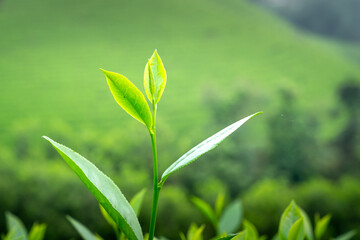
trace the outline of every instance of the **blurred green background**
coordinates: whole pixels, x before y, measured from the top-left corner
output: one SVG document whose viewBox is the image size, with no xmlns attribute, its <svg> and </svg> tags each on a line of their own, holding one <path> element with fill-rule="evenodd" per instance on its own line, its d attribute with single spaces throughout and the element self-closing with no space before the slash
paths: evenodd
<svg viewBox="0 0 360 240">
<path fill-rule="evenodd" d="M 68 239 L 77 235 L 65 218 L 68 213 L 103 236 L 111 238 L 111 229 L 103 220 L 95 200 L 52 148 L 41 136 L 46 135 L 74 149 L 92 161 L 116 182 L 128 198 L 145 187 L 149 188 L 140 218 L 144 231 L 148 228 L 150 214 L 152 167 L 150 140 L 144 126 L 133 120 L 115 103 L 99 68 L 118 72 L 126 76 L 143 91 L 143 66 L 156 48 L 165 64 L 168 77 L 166 90 L 158 107 L 158 146 L 161 171 L 197 143 L 231 123 L 261 109 L 265 113 L 251 121 L 216 149 L 169 179 L 161 194 L 157 233 L 173 239 L 179 239 L 178 231 L 186 231 L 191 222 L 203 223 L 205 219 L 189 201 L 189 196 L 195 195 L 214 203 L 218 192 L 225 191 L 229 200 L 236 198 L 243 199 L 246 217 L 256 225 L 261 233 L 270 236 L 275 234 L 281 213 L 291 199 L 295 199 L 312 217 L 316 212 L 332 214 L 331 230 L 335 235 L 354 228 L 360 230 L 360 53 L 360 2 L 356 0 L 253 0 L 176 0 L 133 1 L 127 0 L 0 0 L 0 232 L 5 232 L 4 211 L 10 211 L 22 218 L 28 227 L 35 221 L 48 223 L 47 239 Z M 214 231 L 208 224 L 206 234 L 211 235 Z"/>
</svg>

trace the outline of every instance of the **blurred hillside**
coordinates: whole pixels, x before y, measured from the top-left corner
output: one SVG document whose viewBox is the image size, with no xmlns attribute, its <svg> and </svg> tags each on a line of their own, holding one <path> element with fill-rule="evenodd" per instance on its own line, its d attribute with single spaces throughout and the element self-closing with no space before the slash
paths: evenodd
<svg viewBox="0 0 360 240">
<path fill-rule="evenodd" d="M 129 117 L 115 104 L 100 68 L 118 72 L 128 77 L 139 89 L 143 90 L 143 71 L 147 59 L 156 47 L 161 56 L 168 74 L 166 90 L 159 105 L 158 120 L 160 170 L 164 169 L 195 144 L 236 120 L 260 110 L 264 112 L 208 156 L 169 180 L 160 201 L 159 218 L 159 233 L 177 238 L 177 231 L 187 229 L 191 221 L 202 221 L 201 216 L 196 214 L 187 199 L 188 194 L 197 194 L 212 202 L 220 188 L 230 197 L 247 196 L 251 200 L 253 191 L 247 192 L 251 185 L 266 178 L 285 178 L 291 185 L 300 183 L 308 186 L 307 181 L 317 177 L 336 181 L 346 174 L 354 177 L 360 172 L 359 145 L 360 53 L 358 45 L 333 41 L 295 28 L 289 23 L 250 1 L 240 0 L 206 0 L 192 1 L 156 0 L 152 1 L 98 0 L 33 0 L 1 0 L 0 7 L 0 96 L 0 213 L 10 210 L 23 218 L 28 225 L 36 220 L 49 222 L 49 239 L 65 239 L 75 234 L 64 218 L 65 214 L 71 214 L 105 236 L 111 231 L 98 221 L 101 216 L 93 199 L 54 151 L 39 136 L 47 135 L 81 153 L 112 177 L 128 197 L 145 186 L 151 189 L 151 156 L 149 139 L 143 126 Z M 353 226 L 352 219 L 360 216 L 359 212 L 352 212 L 352 218 L 337 228 L 340 233 Z M 147 228 L 150 199 L 149 195 L 140 221 Z M 271 224 L 259 224 L 264 233 L 274 233 Z M 348 204 L 359 197 L 357 191 L 349 190 Z M 341 214 L 337 207 L 337 197 L 327 211 Z M 0 217 L 0 233 L 4 228 L 4 221 Z M 281 212 L 288 202 L 279 202 L 285 204 L 276 208 Z M 175 213 L 168 217 L 167 210 L 172 208 Z M 311 193 L 309 198 L 303 201 L 310 203 L 313 199 Z"/>
<path fill-rule="evenodd" d="M 360 1 L 356 0 L 344 0 L 340 1 L 334 0 L 252 0 L 260 3 L 284 17 L 303 29 L 304 29 L 323 35 L 344 40 L 358 42 L 360 41 L 360 29 L 358 25 L 360 21 L 360 17 L 359 13 L 360 9 Z"/>
</svg>

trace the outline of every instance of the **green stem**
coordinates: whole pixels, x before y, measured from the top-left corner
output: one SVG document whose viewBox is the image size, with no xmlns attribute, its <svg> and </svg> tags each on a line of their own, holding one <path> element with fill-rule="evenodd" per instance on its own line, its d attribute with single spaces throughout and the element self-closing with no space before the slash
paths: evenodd
<svg viewBox="0 0 360 240">
<path fill-rule="evenodd" d="M 153 173 L 154 177 L 153 184 L 153 199 L 151 216 L 149 234 L 149 240 L 153 240 L 154 237 L 156 220 L 158 203 L 161 187 L 159 187 L 158 182 L 159 182 L 158 177 L 158 164 L 157 157 L 156 136 L 156 112 L 157 108 L 156 104 L 153 104 L 153 131 L 151 132 L 150 133 L 152 145 L 153 159 Z"/>
</svg>

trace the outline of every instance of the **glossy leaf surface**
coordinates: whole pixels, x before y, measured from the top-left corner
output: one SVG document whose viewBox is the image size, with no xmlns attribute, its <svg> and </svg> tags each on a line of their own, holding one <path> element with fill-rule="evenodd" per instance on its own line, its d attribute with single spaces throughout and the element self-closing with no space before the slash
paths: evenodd
<svg viewBox="0 0 360 240">
<path fill-rule="evenodd" d="M 289 231 L 288 238 L 288 240 L 303 240 L 304 238 L 304 233 L 303 218 L 300 218 L 292 225 Z"/>
<path fill-rule="evenodd" d="M 281 217 L 279 228 L 279 239 L 282 240 L 287 240 L 288 238 L 289 232 L 294 223 L 300 219 L 304 219 L 303 218 L 301 211 L 294 201 L 293 200 L 287 208 L 286 208 Z"/>
<path fill-rule="evenodd" d="M 243 209 L 242 204 L 240 200 L 236 200 L 227 207 L 221 217 L 219 222 L 218 229 L 218 234 L 222 234 L 224 232 L 228 234 L 235 233 L 236 231 L 239 227 L 242 220 L 243 214 Z"/>
<path fill-rule="evenodd" d="M 18 239 L 27 240 L 28 238 L 27 231 L 24 225 L 20 219 L 16 216 L 9 212 L 7 212 L 5 213 L 6 219 L 7 229 L 9 233 L 9 239 Z"/>
<path fill-rule="evenodd" d="M 150 110 L 148 105 L 144 96 L 139 89 L 124 76 L 120 74 L 113 72 L 108 71 L 101 69 L 105 75 L 111 92 L 117 103 L 128 113 L 133 117 L 148 127 L 150 130 L 152 126 L 152 118 Z"/>
<path fill-rule="evenodd" d="M 114 182 L 103 173 L 93 164 L 79 154 L 47 137 L 43 137 L 48 140 L 77 175 L 111 217 L 130 240 L 142 240 L 143 238 L 141 227 L 135 214 L 132 208 L 124 196 Z"/>
<path fill-rule="evenodd" d="M 226 138 L 235 131 L 247 121 L 253 117 L 261 113 L 262 112 L 258 112 L 242 119 L 234 123 L 222 130 L 210 137 L 193 148 L 181 157 L 168 168 L 165 171 L 162 176 L 162 182 L 164 182 L 169 175 L 194 161 L 202 155 L 207 152 L 213 149 Z"/>
<path fill-rule="evenodd" d="M 167 77 L 165 69 L 160 57 L 157 52 L 156 50 L 155 50 L 145 67 L 144 76 L 144 85 L 146 93 L 148 98 L 151 102 L 158 103 L 162 95 L 165 88 Z M 149 72 L 149 70 L 149 63 L 151 68 Z"/>
</svg>

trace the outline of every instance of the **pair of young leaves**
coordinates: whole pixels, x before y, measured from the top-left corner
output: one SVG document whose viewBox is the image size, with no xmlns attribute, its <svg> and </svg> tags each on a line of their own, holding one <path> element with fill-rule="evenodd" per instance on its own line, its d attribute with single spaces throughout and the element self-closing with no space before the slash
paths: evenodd
<svg viewBox="0 0 360 240">
<path fill-rule="evenodd" d="M 111 179 L 104 174 L 94 165 L 84 157 L 65 146 L 47 137 L 43 137 L 48 140 L 91 192 L 100 204 L 112 218 L 129 240 L 143 240 L 143 235 L 142 230 L 134 211 L 120 190 Z M 149 130 L 150 134 L 154 134 L 153 121 L 148 105 L 143 94 L 125 77 L 117 73 L 101 70 L 104 72 L 111 91 L 118 104 L 127 112 L 136 119 L 146 125 Z M 163 173 L 160 184 L 163 184 L 169 175 L 192 162 L 205 153 L 211 150 L 236 130 L 248 120 L 259 113 L 255 113 L 234 123 L 210 137 L 190 150 L 176 161 Z M 156 50 L 145 68 L 145 88 L 149 99 L 155 107 L 161 97 L 165 87 L 166 81 L 166 74 L 165 69 Z"/>
<path fill-rule="evenodd" d="M 8 232 L 7 235 L 1 237 L 2 240 L 43 240 L 46 230 L 46 224 L 42 224 L 34 223 L 29 233 L 27 231 L 22 221 L 16 216 L 9 212 L 8 212 L 4 215 L 6 215 L 6 220 L 7 228 Z"/>
<path fill-rule="evenodd" d="M 101 69 L 105 75 L 110 89 L 117 103 L 128 113 L 137 120 L 146 125 L 149 131 L 153 132 L 153 119 L 149 107 L 143 94 L 136 86 L 123 75 Z M 144 85 L 147 97 L 152 104 L 155 105 L 160 101 L 165 88 L 167 78 L 165 69 L 160 57 L 155 49 L 155 51 L 152 56 L 148 61 L 145 67 L 144 76 Z"/>
</svg>

